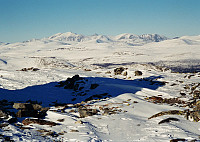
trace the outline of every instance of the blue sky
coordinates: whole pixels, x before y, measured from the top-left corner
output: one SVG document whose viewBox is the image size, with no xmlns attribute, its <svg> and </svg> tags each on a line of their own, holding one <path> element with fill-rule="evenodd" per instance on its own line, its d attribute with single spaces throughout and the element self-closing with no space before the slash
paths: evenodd
<svg viewBox="0 0 200 142">
<path fill-rule="evenodd" d="M 122 33 L 144 34 L 147 33 L 156 33 L 170 37 L 189 35 L 200 35 L 200 0 L 0 0 L 0 42 L 13 42 L 24 41 L 29 39 L 46 37 L 61 32 L 61 33 L 70 31 L 76 33 L 88 35 L 91 35 L 95 33 L 109 35 L 116 35 Z"/>
</svg>

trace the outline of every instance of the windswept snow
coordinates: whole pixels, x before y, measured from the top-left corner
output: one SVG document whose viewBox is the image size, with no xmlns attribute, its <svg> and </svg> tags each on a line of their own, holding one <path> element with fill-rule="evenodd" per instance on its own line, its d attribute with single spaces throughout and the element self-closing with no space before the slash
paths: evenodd
<svg viewBox="0 0 200 142">
<path fill-rule="evenodd" d="M 67 33 L 59 33 L 47 38 L 30 40 L 20 43 L 4 44 L 0 44 L 0 102 L 4 99 L 10 102 L 25 102 L 29 100 L 40 102 L 43 107 L 50 107 L 44 119 L 60 124 L 53 126 L 33 124 L 26 126 L 21 126 L 21 122 L 26 117 L 18 118 L 17 123 L 10 123 L 6 126 L 1 125 L 0 136 L 0 140 L 27 141 L 89 141 L 93 142 L 102 141 L 107 142 L 112 141 L 116 142 L 121 141 L 139 141 L 143 142 L 150 141 L 169 141 L 173 139 L 183 139 L 187 141 L 195 140 L 199 142 L 200 128 L 200 123 L 188 120 L 182 115 L 164 115 L 156 118 L 148 119 L 155 114 L 163 111 L 176 110 L 180 111 L 193 110 L 187 106 L 183 107 L 182 104 L 170 104 L 166 100 L 170 98 L 187 102 L 192 102 L 194 91 L 199 91 L 200 49 L 200 36 L 186 36 L 174 39 L 169 39 L 163 36 L 155 34 L 136 35 L 132 34 L 122 34 L 115 36 L 97 35 L 87 36 L 69 32 Z M 94 109 L 98 110 L 97 114 L 83 118 L 79 117 L 79 108 L 74 106 L 81 105 L 90 109 Z M 77 74 L 81 77 L 72 88 L 58 85 Z M 158 103 L 152 102 L 150 97 L 156 97 L 165 99 L 165 103 Z M 174 117 L 176 121 L 172 121 L 167 123 L 157 124 L 165 119 Z M 142 71 L 142 75 L 136 76 L 135 71 Z M 115 72 L 118 67 L 123 67 L 120 73 Z M 8 122 L 7 120 L 1 119 L 0 125 Z M 56 103 L 66 104 L 66 106 L 55 106 Z M 173 73 L 178 71 L 188 73 Z"/>
</svg>

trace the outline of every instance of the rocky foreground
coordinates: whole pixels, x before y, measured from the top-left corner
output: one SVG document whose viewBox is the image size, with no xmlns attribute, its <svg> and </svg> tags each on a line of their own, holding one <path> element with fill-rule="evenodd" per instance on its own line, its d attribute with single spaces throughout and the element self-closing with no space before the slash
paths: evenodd
<svg viewBox="0 0 200 142">
<path fill-rule="evenodd" d="M 121 137 L 120 141 L 152 141 L 156 140 L 161 141 L 169 141 L 173 142 L 180 141 L 199 141 L 200 101 L 200 81 L 199 83 L 200 73 L 169 73 L 169 71 L 160 71 L 160 76 L 151 76 L 150 74 L 159 72 L 157 71 L 142 71 L 136 70 L 126 67 L 117 67 L 119 68 L 110 69 L 102 73 L 97 72 L 97 74 L 104 74 L 105 78 L 95 77 L 83 77 L 75 75 L 64 80 L 47 87 L 41 88 L 32 92 L 32 98 L 28 100 L 21 99 L 17 97 L 18 92 L 16 92 L 16 99 L 12 99 L 13 94 L 5 90 L 1 90 L 1 94 L 12 97 L 0 100 L 0 123 L 1 133 L 0 137 L 2 141 L 80 141 L 117 141 Z M 34 97 L 43 93 L 48 99 L 48 93 L 44 94 L 45 88 L 49 90 L 64 90 L 66 94 L 58 101 L 55 93 L 52 102 L 44 101 L 41 99 L 34 99 Z M 26 69 L 20 72 L 36 72 L 35 71 Z M 92 70 L 84 72 L 92 72 Z M 64 101 L 66 97 L 68 101 Z"/>
</svg>

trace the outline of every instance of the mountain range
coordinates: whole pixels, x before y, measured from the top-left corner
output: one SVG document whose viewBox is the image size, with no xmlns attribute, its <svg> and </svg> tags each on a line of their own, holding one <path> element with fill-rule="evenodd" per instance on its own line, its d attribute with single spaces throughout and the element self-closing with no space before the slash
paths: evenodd
<svg viewBox="0 0 200 142">
<path fill-rule="evenodd" d="M 143 44 L 153 42 L 159 42 L 165 40 L 169 39 L 168 38 L 164 36 L 161 36 L 157 34 L 152 34 L 136 35 L 127 33 L 118 35 L 117 36 L 113 36 L 101 35 L 96 34 L 89 36 L 87 36 L 70 32 L 66 32 L 68 33 L 59 33 L 54 35 L 44 39 L 47 40 L 57 40 L 57 41 L 80 42 L 93 41 L 97 43 L 115 42 L 120 42 L 135 43 L 133 42 Z"/>
<path fill-rule="evenodd" d="M 96 43 L 118 43 L 125 44 L 133 46 L 141 46 L 150 43 L 156 43 L 164 41 L 165 43 L 175 45 L 179 44 L 194 45 L 200 44 L 200 36 L 186 36 L 171 38 L 169 38 L 165 36 L 157 34 L 147 34 L 137 35 L 129 33 L 125 33 L 114 36 L 102 35 L 97 34 L 91 35 L 85 35 L 69 32 L 65 32 L 67 33 L 58 33 L 51 36 L 40 39 L 33 39 L 25 41 L 23 43 L 39 41 L 46 43 L 53 42 L 61 42 L 66 44 L 67 43 L 76 43 L 74 42 L 81 43 L 89 43 L 87 42 Z M 6 45 L 10 43 L 8 43 L 0 42 L 0 45 Z"/>
</svg>

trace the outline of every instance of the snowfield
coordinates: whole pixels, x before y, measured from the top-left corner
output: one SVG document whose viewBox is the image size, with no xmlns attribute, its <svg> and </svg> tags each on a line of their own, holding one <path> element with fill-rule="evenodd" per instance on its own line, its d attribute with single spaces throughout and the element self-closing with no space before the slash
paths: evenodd
<svg viewBox="0 0 200 142">
<path fill-rule="evenodd" d="M 161 141 L 159 142 L 192 141 L 200 141 L 200 99 L 200 36 L 188 36 L 172 39 L 155 34 L 138 35 L 130 34 L 122 34 L 115 36 L 98 35 L 86 36 L 69 32 L 67 33 L 59 33 L 47 38 L 39 39 L 35 39 L 23 42 L 9 44 L 0 42 L 0 141 L 42 141 L 97 142 L 128 142 L 133 141 L 148 142 Z"/>
</svg>

